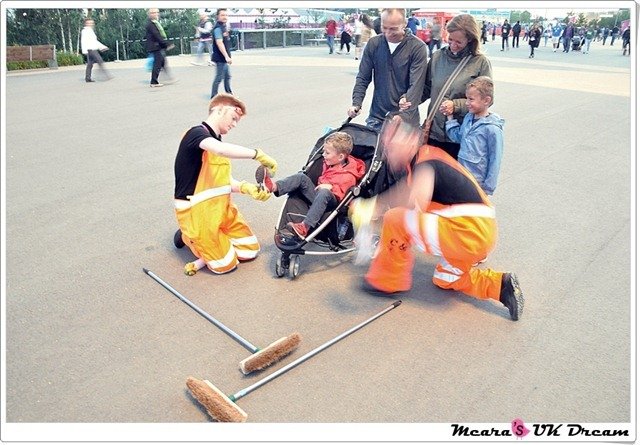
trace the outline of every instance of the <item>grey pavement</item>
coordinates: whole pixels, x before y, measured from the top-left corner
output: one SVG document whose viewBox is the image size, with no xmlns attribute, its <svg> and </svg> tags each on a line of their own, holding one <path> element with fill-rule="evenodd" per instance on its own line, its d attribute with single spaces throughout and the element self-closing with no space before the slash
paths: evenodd
<svg viewBox="0 0 640 445">
<path fill-rule="evenodd" d="M 295 280 L 275 278 L 274 228 L 284 197 L 259 203 L 241 195 L 233 198 L 261 241 L 261 256 L 230 274 L 218 277 L 204 270 L 189 278 L 181 270 L 192 254 L 171 244 L 176 225 L 172 208 L 173 161 L 182 133 L 205 118 L 214 68 L 191 66 L 187 55 L 168 58 L 178 83 L 150 90 L 143 60 L 107 64 L 113 79 L 85 84 L 81 67 L 7 74 L 3 187 L 6 193 L 4 319 L 6 346 L 6 417 L 2 440 L 19 430 L 29 439 L 46 430 L 64 424 L 95 424 L 89 436 L 108 424 L 110 433 L 129 438 L 140 429 L 144 440 L 171 439 L 171 431 L 180 431 L 180 440 L 258 437 L 264 439 L 428 440 L 424 423 L 494 423 L 505 429 L 516 416 L 526 422 L 632 423 L 632 341 L 637 314 L 632 313 L 632 262 L 635 255 L 631 186 L 635 186 L 634 128 L 631 119 L 633 70 L 619 48 L 593 42 L 591 54 L 551 52 L 550 43 L 529 60 L 527 46 L 500 53 L 498 39 L 484 46 L 495 70 L 496 98 L 492 110 L 506 119 L 504 159 L 495 201 L 501 235 L 496 250 L 483 266 L 518 274 L 527 301 L 522 319 L 512 323 L 504 306 L 437 289 L 430 282 L 436 259 L 417 255 L 412 291 L 402 297 L 402 305 L 299 366 L 236 402 L 249 414 L 248 424 L 234 429 L 195 427 L 210 420 L 189 394 L 184 382 L 189 375 L 209 380 L 222 391 L 231 395 L 379 312 L 395 300 L 368 296 L 356 289 L 366 269 L 354 265 L 351 257 L 301 257 L 301 273 Z M 224 140 L 265 150 L 279 161 L 278 176 L 297 172 L 325 126 L 338 126 L 345 116 L 358 66 L 352 55 L 331 55 L 323 46 L 235 52 L 232 68 L 233 92 L 247 103 L 248 114 Z M 146 266 L 207 312 L 259 347 L 296 331 L 304 336 L 300 348 L 283 362 L 256 375 L 242 376 L 237 364 L 251 354 L 143 273 Z M 255 161 L 233 161 L 235 178 L 252 179 Z"/>
</svg>

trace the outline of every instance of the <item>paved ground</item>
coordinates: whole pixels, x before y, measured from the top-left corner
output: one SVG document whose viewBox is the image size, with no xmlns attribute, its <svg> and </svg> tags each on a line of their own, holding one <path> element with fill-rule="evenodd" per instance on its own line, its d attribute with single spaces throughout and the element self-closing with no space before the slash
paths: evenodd
<svg viewBox="0 0 640 445">
<path fill-rule="evenodd" d="M 96 423 L 85 433 L 104 440 L 113 437 L 163 440 L 205 437 L 214 440 L 254 437 L 265 439 L 427 440 L 422 423 L 483 422 L 506 428 L 515 416 L 530 422 L 631 423 L 632 383 L 631 337 L 636 320 L 631 301 L 632 234 L 631 191 L 635 178 L 630 111 L 632 106 L 630 60 L 617 48 L 593 43 L 591 54 L 551 52 L 550 47 L 537 49 L 535 60 L 528 59 L 528 46 L 500 53 L 498 41 L 485 45 L 494 69 L 497 93 L 493 111 L 506 118 L 505 155 L 495 203 L 499 214 L 500 241 L 485 267 L 518 272 L 527 300 L 523 320 L 513 323 L 502 306 L 435 289 L 430 282 L 435 259 L 420 257 L 414 271 L 414 287 L 398 308 L 238 402 L 253 423 L 240 428 L 211 428 L 205 411 L 190 397 L 184 382 L 189 375 L 207 379 L 228 395 L 254 383 L 272 371 L 243 378 L 237 363 L 250 354 L 143 273 L 147 267 L 215 317 L 259 347 L 298 330 L 305 340 L 286 364 L 387 307 L 393 300 L 372 298 L 355 289 L 365 270 L 352 264 L 350 256 L 334 259 L 302 257 L 301 274 L 296 280 L 274 278 L 273 230 L 283 198 L 257 204 L 242 196 L 235 200 L 264 245 L 260 258 L 223 277 L 204 272 L 190 278 L 181 272 L 191 253 L 173 248 L 173 160 L 182 131 L 204 118 L 214 69 L 190 66 L 188 57 L 173 57 L 169 62 L 180 83 L 151 91 L 142 60 L 107 64 L 116 78 L 85 85 L 81 67 L 6 75 L 5 213 L 5 336 L 6 416 L 2 439 L 19 430 L 28 439 L 50 431 L 48 439 L 64 437 L 63 423 Z M 351 56 L 329 55 L 323 46 L 234 53 L 232 88 L 248 105 L 249 114 L 226 140 L 263 149 L 278 159 L 280 176 L 298 171 L 325 125 L 337 126 L 345 117 L 358 64 Z M 234 162 L 235 177 L 251 178 L 256 164 L 248 160 Z M 367 423 L 367 428 L 347 429 L 351 422 Z"/>
</svg>

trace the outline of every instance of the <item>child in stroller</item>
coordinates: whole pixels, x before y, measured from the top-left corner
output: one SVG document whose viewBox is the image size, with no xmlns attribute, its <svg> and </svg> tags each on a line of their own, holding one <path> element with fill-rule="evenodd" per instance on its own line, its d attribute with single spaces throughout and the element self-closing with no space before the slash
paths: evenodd
<svg viewBox="0 0 640 445">
<path fill-rule="evenodd" d="M 358 176 L 364 175 L 352 187 L 343 189 L 343 193 L 336 196 L 337 205 L 331 210 L 322 213 L 316 225 L 308 218 L 313 199 L 305 198 L 303 191 L 282 188 L 282 184 L 290 178 L 277 182 L 277 195 L 288 194 L 287 198 L 281 210 L 274 237 L 275 245 L 281 252 L 275 266 L 276 277 L 283 277 L 288 271 L 290 278 L 295 278 L 298 274 L 301 255 L 329 255 L 344 254 L 355 250 L 353 242 L 354 232 L 347 215 L 348 206 L 355 196 L 369 197 L 386 188 L 387 184 L 386 176 L 377 174 L 379 170 L 383 169 L 382 150 L 378 148 L 378 132 L 359 124 L 352 124 L 350 117 L 340 127 L 321 137 L 313 148 L 302 171 L 293 177 L 302 182 L 308 181 L 297 176 L 304 175 L 310 180 L 311 188 L 316 187 L 325 168 L 325 159 L 323 155 L 328 145 L 336 146 L 344 136 L 332 136 L 341 133 L 351 137 L 353 149 L 348 157 L 350 163 L 363 166 Z M 256 180 L 260 183 L 265 183 L 263 169 L 257 169 Z M 306 218 L 309 225 L 301 226 Z"/>
<path fill-rule="evenodd" d="M 300 239 L 305 239 L 310 228 L 315 227 L 325 212 L 334 209 L 350 188 L 355 186 L 357 182 L 365 174 L 365 165 L 363 161 L 350 155 L 353 148 L 353 141 L 351 136 L 344 132 L 335 132 L 325 138 L 322 154 L 324 160 L 322 172 L 317 181 L 317 186 L 303 171 L 277 181 L 271 181 L 266 168 L 258 168 L 256 175 L 256 181 L 276 196 L 298 192 L 311 204 L 305 218 L 300 222 L 288 222 L 288 226 Z"/>
</svg>

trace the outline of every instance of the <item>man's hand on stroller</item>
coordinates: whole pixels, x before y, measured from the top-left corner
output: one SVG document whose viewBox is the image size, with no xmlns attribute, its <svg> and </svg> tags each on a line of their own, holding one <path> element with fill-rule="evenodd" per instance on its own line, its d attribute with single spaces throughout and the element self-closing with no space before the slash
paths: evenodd
<svg viewBox="0 0 640 445">
<path fill-rule="evenodd" d="M 260 201 L 264 201 L 268 200 L 271 196 L 271 194 L 268 190 L 260 188 L 257 185 L 243 181 L 240 184 L 239 189 L 242 194 L 250 195 L 254 199 Z"/>
<path fill-rule="evenodd" d="M 360 114 L 361 108 L 360 106 L 350 106 L 352 107 L 348 108 L 347 113 L 350 118 L 354 118 L 358 115 Z"/>
<path fill-rule="evenodd" d="M 254 159 L 259 162 L 268 169 L 271 177 L 275 176 L 277 168 L 277 162 L 272 158 L 266 154 L 260 149 L 256 149 L 256 153 Z"/>
<path fill-rule="evenodd" d="M 349 217 L 356 231 L 358 231 L 361 227 L 369 225 L 374 216 L 376 204 L 376 197 L 368 199 L 358 198 L 353 201 L 349 209 Z"/>
</svg>

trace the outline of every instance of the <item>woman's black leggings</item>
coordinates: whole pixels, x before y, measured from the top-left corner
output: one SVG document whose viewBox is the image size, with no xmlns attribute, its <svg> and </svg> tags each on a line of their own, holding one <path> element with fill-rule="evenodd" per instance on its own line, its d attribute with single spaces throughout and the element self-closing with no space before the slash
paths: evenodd
<svg viewBox="0 0 640 445">
<path fill-rule="evenodd" d="M 350 50 L 351 36 L 346 32 L 342 32 L 341 37 L 340 46 L 340 50 L 341 52 L 343 48 L 346 44 L 347 52 L 350 52 Z"/>
</svg>

